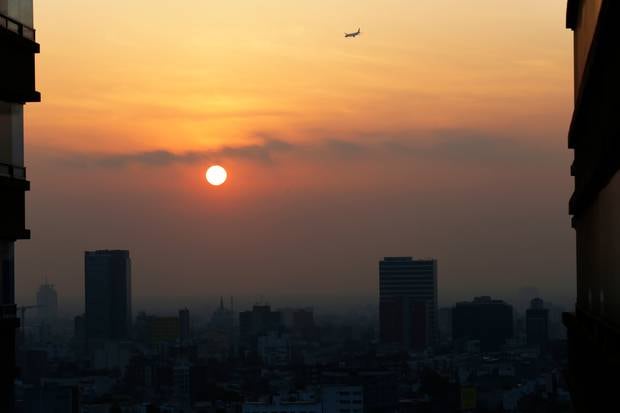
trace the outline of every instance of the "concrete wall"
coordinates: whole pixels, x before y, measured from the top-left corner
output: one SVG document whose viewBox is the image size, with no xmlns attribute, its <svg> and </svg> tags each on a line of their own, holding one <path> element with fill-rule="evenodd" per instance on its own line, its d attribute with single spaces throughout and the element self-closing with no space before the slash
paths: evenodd
<svg viewBox="0 0 620 413">
<path fill-rule="evenodd" d="M 5 241 L 0 239 L 0 304 L 9 304 L 14 302 L 14 243 L 11 241 Z"/>
<path fill-rule="evenodd" d="M 575 85 L 576 97 L 580 89 L 581 80 L 587 59 L 589 50 L 596 27 L 601 6 L 604 0 L 581 0 L 578 20 L 576 29 L 574 33 L 574 53 L 575 57 L 574 61 L 575 81 Z"/>
<path fill-rule="evenodd" d="M 578 306 L 596 316 L 604 316 L 607 321 L 620 326 L 620 172 L 616 172 L 609 184 L 600 192 L 598 198 L 576 223 L 577 239 Z"/>
<path fill-rule="evenodd" d="M 0 163 L 8 164 L 16 166 L 24 166 L 24 161 L 23 125 L 23 105 L 8 103 L 0 101 Z"/>
</svg>

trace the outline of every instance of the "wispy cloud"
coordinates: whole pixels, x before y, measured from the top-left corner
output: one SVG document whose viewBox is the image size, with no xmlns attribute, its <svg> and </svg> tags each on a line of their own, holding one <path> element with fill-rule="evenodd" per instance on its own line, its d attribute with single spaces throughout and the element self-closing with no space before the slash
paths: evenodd
<svg viewBox="0 0 620 413">
<path fill-rule="evenodd" d="M 547 159 L 552 155 L 550 149 L 507 138 L 495 138 L 470 131 L 440 131 L 424 136 L 418 133 L 402 133 L 394 135 L 366 134 L 343 138 L 321 137 L 303 141 L 282 139 L 269 134 L 259 134 L 257 143 L 252 144 L 224 146 L 214 149 L 177 152 L 161 149 L 120 153 L 75 153 L 62 156 L 61 162 L 77 166 L 123 167 L 130 165 L 142 165 L 155 167 L 176 164 L 192 164 L 200 162 L 235 159 L 266 164 L 272 164 L 284 159 L 295 159 L 311 161 L 334 159 L 343 161 L 365 159 L 410 159 L 436 161 L 487 163 L 505 162 L 522 163 L 537 162 Z"/>
</svg>

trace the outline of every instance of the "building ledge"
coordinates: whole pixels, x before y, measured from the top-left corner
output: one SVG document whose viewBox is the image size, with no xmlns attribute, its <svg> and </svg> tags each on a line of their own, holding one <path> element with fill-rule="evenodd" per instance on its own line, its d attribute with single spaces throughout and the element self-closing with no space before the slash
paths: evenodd
<svg viewBox="0 0 620 413">
<path fill-rule="evenodd" d="M 0 99 L 10 102 L 31 103 L 41 102 L 41 96 L 40 92 L 36 91 L 29 91 L 25 93 L 23 92 L 8 90 L 0 88 Z"/>
<path fill-rule="evenodd" d="M 21 179 L 26 180 L 26 168 L 24 167 L 16 166 L 9 164 L 4 163 L 0 163 L 0 176 L 5 177 L 17 179 Z"/>
<path fill-rule="evenodd" d="M 16 241 L 17 240 L 27 240 L 31 239 L 31 231 L 28 229 L 13 230 L 9 229 L 0 229 L 0 240 Z"/>
</svg>

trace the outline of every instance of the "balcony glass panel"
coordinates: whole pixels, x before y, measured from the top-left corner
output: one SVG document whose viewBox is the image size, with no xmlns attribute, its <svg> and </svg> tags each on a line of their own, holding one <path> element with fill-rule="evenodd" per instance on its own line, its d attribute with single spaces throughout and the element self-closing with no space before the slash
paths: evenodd
<svg viewBox="0 0 620 413">
<path fill-rule="evenodd" d="M 33 27 L 33 0 L 0 0 L 0 14 L 4 10 L 6 10 L 6 15 L 11 18 L 18 21 L 22 24 L 31 28 Z"/>
</svg>

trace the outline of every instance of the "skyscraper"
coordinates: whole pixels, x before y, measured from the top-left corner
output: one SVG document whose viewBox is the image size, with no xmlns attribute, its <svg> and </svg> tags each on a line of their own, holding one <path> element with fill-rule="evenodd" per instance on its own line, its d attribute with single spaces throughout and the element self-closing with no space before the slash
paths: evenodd
<svg viewBox="0 0 620 413">
<path fill-rule="evenodd" d="M 234 353 L 235 343 L 235 315 L 232 304 L 232 296 L 231 301 L 230 308 L 225 308 L 223 297 L 221 297 L 219 306 L 214 312 L 207 327 L 207 343 L 211 353 L 216 357 L 226 357 Z M 246 335 L 244 338 L 248 338 Z"/>
<path fill-rule="evenodd" d="M 39 320 L 48 321 L 52 321 L 57 318 L 58 310 L 58 296 L 56 291 L 53 285 L 46 282 L 45 284 L 41 285 L 37 293 L 37 304 L 38 316 Z"/>
<path fill-rule="evenodd" d="M 437 292 L 437 261 L 433 259 L 415 260 L 411 257 L 386 257 L 379 263 L 380 327 L 380 338 L 383 343 L 400 345 L 404 348 L 421 351 L 437 343 L 438 335 Z"/>
<path fill-rule="evenodd" d="M 85 251 L 85 283 L 86 335 L 87 341 L 100 340 L 119 340 L 129 338 L 132 320 L 131 301 L 131 260 L 128 251 L 120 250 Z"/>
<path fill-rule="evenodd" d="M 35 31 L 33 27 L 33 11 L 32 0 L 0 0 L 0 112 L 0 412 L 10 412 L 14 410 L 13 384 L 15 376 L 15 331 L 19 324 L 16 315 L 14 296 L 14 241 L 22 239 L 29 239 L 30 233 L 25 226 L 25 192 L 29 190 L 24 162 L 23 109 L 25 102 L 40 102 L 40 95 L 35 89 L 35 56 L 39 51 L 39 46 L 35 40 Z"/>
<path fill-rule="evenodd" d="M 179 310 L 179 336 L 182 343 L 185 343 L 190 337 L 190 316 L 189 309 L 186 308 Z"/>
<path fill-rule="evenodd" d="M 547 344 L 549 336 L 549 311 L 546 307 L 545 309 L 543 300 L 539 298 L 534 298 L 531 302 L 530 308 L 526 310 L 526 331 L 527 343 L 528 345 L 544 347 Z"/>
</svg>

